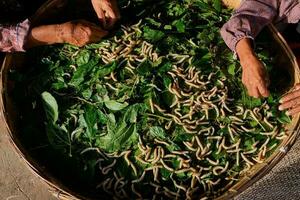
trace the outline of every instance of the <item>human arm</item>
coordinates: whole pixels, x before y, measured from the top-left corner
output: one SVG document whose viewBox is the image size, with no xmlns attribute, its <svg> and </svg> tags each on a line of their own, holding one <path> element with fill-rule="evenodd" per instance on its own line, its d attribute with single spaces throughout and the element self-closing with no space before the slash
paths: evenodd
<svg viewBox="0 0 300 200">
<path fill-rule="evenodd" d="M 269 78 L 267 73 L 263 64 L 257 57 L 252 47 L 252 41 L 248 38 L 243 38 L 237 43 L 236 50 L 238 56 L 240 60 L 240 63 L 242 67 L 242 81 L 245 86 L 247 90 L 249 95 L 254 97 L 256 98 L 269 96 L 268 86 L 269 84 Z"/>
<path fill-rule="evenodd" d="M 273 21 L 277 22 L 296 23 L 300 18 L 300 3 L 296 0 L 284 1 L 286 0 L 245 0 L 242 4 L 236 11 L 232 17 L 221 29 L 221 34 L 228 47 L 238 55 L 243 71 L 243 82 L 247 89 L 250 96 L 259 97 L 266 97 L 269 93 L 266 86 L 268 85 L 268 79 L 267 74 L 262 63 L 256 56 L 252 48 L 254 41 L 254 39 L 261 30 L 265 26 Z"/>
<path fill-rule="evenodd" d="M 82 46 L 86 44 L 99 41 L 103 37 L 107 34 L 107 31 L 103 30 L 99 27 L 89 22 L 82 20 L 68 22 L 61 24 L 46 25 L 30 28 L 30 23 L 28 19 L 16 25 L 4 26 L 0 26 L 0 51 L 5 52 L 24 52 L 26 49 L 38 46 L 45 45 L 49 45 L 57 43 L 67 43 L 72 44 L 78 46 Z"/>
<path fill-rule="evenodd" d="M 99 41 L 103 37 L 107 34 L 107 32 L 94 24 L 83 20 L 77 20 L 79 21 L 74 21 L 63 23 L 64 24 L 45 25 L 32 28 L 28 35 L 25 43 L 25 47 L 28 48 L 44 45 L 49 45 L 57 43 L 67 43 L 72 44 L 76 46 L 82 46 L 86 44 Z"/>
</svg>

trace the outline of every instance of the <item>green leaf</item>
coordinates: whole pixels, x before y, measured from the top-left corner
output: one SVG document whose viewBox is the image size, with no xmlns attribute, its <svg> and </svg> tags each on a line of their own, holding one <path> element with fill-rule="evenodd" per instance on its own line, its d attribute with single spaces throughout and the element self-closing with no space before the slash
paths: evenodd
<svg viewBox="0 0 300 200">
<path fill-rule="evenodd" d="M 107 108 L 114 111 L 118 111 L 123 109 L 128 106 L 128 103 L 127 102 L 121 103 L 118 102 L 114 100 L 108 100 L 110 101 L 105 101 L 104 103 Z"/>
<path fill-rule="evenodd" d="M 181 20 L 177 20 L 173 22 L 173 26 L 174 24 L 176 28 L 179 33 L 184 33 L 185 31 L 185 24 L 184 20 L 180 19 Z"/>
<path fill-rule="evenodd" d="M 114 71 L 117 67 L 117 62 L 115 61 L 112 62 L 107 64 L 103 66 L 101 66 L 98 68 L 97 69 L 96 73 L 96 77 L 101 78 L 102 78 L 107 75 Z"/>
<path fill-rule="evenodd" d="M 148 22 L 153 25 L 157 27 L 160 27 L 161 25 L 161 23 L 157 21 L 152 18 L 146 18 L 147 22 Z"/>
<path fill-rule="evenodd" d="M 172 63 L 168 61 L 169 62 L 166 62 L 160 65 L 158 71 L 158 73 L 162 74 L 167 72 L 172 69 Z"/>
<path fill-rule="evenodd" d="M 165 25 L 164 28 L 166 30 L 172 30 L 172 26 L 170 25 Z"/>
<path fill-rule="evenodd" d="M 165 139 L 167 138 L 164 129 L 158 126 L 152 126 L 154 127 L 150 127 L 150 132 L 149 130 L 150 135 L 154 137 L 154 138 Z"/>
<path fill-rule="evenodd" d="M 229 64 L 228 71 L 229 74 L 234 76 L 235 74 L 235 68 L 236 68 L 235 64 L 231 64 L 230 66 Z"/>
<path fill-rule="evenodd" d="M 80 51 L 76 57 L 75 61 L 77 65 L 77 66 L 81 66 L 82 65 L 87 64 L 90 58 L 90 51 L 86 50 L 81 50 L 83 51 Z"/>
<path fill-rule="evenodd" d="M 285 112 L 280 112 L 279 116 L 278 117 L 278 121 L 283 124 L 286 124 L 291 123 L 291 119 L 288 115 L 287 116 Z"/>
<path fill-rule="evenodd" d="M 98 139 L 97 145 L 106 151 L 111 152 L 117 152 L 128 148 L 136 143 L 138 139 L 138 134 L 136 128 L 136 124 L 131 124 L 129 125 L 123 121 L 121 123 L 116 126 L 114 124 L 113 126 L 109 125 L 107 131 L 108 133 L 104 136 Z"/>
<path fill-rule="evenodd" d="M 124 120 L 125 120 L 131 123 L 137 123 L 137 118 L 139 113 L 144 113 L 147 108 L 144 104 L 138 103 L 127 107 L 127 109 L 124 115 Z"/>
<path fill-rule="evenodd" d="M 221 0 L 213 0 L 213 6 L 217 12 L 220 12 L 222 8 L 222 4 Z"/>
<path fill-rule="evenodd" d="M 95 135 L 95 134 L 97 131 L 97 117 L 97 112 L 94 111 L 94 107 L 88 104 L 84 110 L 84 117 L 86 124 L 87 128 L 86 132 L 89 139 L 92 140 Z"/>
<path fill-rule="evenodd" d="M 144 33 L 143 35 L 146 40 L 150 40 L 152 42 L 157 42 L 162 39 L 165 35 L 164 32 L 158 30 L 152 29 L 146 26 L 146 27 L 143 28 L 143 33 Z"/>
<path fill-rule="evenodd" d="M 58 119 L 58 105 L 56 100 L 50 93 L 45 91 L 46 92 L 43 92 L 41 96 L 42 96 L 43 101 L 44 109 L 46 113 L 47 118 L 55 124 Z"/>
<path fill-rule="evenodd" d="M 151 73 L 153 64 L 150 60 L 149 61 L 148 59 L 144 61 L 137 66 L 137 71 L 139 75 L 144 76 Z"/>
<path fill-rule="evenodd" d="M 65 128 L 64 128 L 52 123 L 47 123 L 45 124 L 46 128 L 46 131 L 48 139 L 53 148 L 59 150 L 66 151 L 71 145 L 68 133 Z M 69 148 L 68 150 L 70 150 Z M 69 153 L 71 153 L 70 151 Z"/>
<path fill-rule="evenodd" d="M 92 59 L 87 63 L 78 67 L 77 67 L 76 71 L 75 71 L 73 76 L 69 83 L 71 85 L 77 87 L 85 80 L 85 76 L 89 74 L 89 73 L 98 63 L 98 59 Z"/>
</svg>

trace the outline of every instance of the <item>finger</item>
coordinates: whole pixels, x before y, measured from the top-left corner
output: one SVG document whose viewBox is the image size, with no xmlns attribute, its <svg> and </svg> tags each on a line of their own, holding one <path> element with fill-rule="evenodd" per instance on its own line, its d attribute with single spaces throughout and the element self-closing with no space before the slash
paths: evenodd
<svg viewBox="0 0 300 200">
<path fill-rule="evenodd" d="M 252 93 L 252 95 L 251 96 L 255 98 L 259 98 L 260 96 L 259 92 L 257 87 L 252 87 L 252 91 L 251 89 Z"/>
<path fill-rule="evenodd" d="M 117 16 L 116 15 L 112 9 L 108 9 L 110 10 L 106 11 L 105 15 L 106 17 L 106 27 L 104 28 L 112 28 L 114 24 L 115 24 L 117 20 Z"/>
<path fill-rule="evenodd" d="M 298 106 L 286 112 L 287 115 L 295 115 L 299 113 L 300 111 L 300 106 Z"/>
<path fill-rule="evenodd" d="M 253 87 L 253 85 L 249 91 L 249 95 L 255 98 L 259 98 L 260 97 L 259 92 L 257 87 Z"/>
<path fill-rule="evenodd" d="M 92 43 L 93 42 L 97 42 L 102 38 L 108 34 L 108 32 L 103 30 L 99 31 L 95 29 L 94 29 L 90 39 Z"/>
<path fill-rule="evenodd" d="M 114 26 L 117 21 L 117 18 L 108 18 L 107 20 L 107 24 L 106 28 L 109 29 L 110 29 Z"/>
<path fill-rule="evenodd" d="M 283 103 L 279 106 L 279 110 L 284 110 L 292 108 L 300 104 L 300 97 L 293 99 Z"/>
<path fill-rule="evenodd" d="M 300 89 L 296 90 L 292 92 L 288 93 L 288 94 L 281 98 L 280 103 L 283 103 L 291 100 L 296 98 L 300 96 Z"/>
<path fill-rule="evenodd" d="M 260 95 L 264 97 L 268 97 L 269 95 L 269 90 L 268 90 L 266 85 L 264 84 L 262 84 L 258 86 L 258 88 Z"/>
<path fill-rule="evenodd" d="M 95 11 L 99 20 L 103 27 L 107 26 L 106 25 L 106 23 L 105 14 L 103 10 L 104 10 L 103 4 L 102 4 L 103 2 L 96 0 L 94 1 L 92 0 L 92 4 Z"/>
<path fill-rule="evenodd" d="M 99 10 L 98 6 L 97 9 L 95 9 L 97 15 L 99 20 L 103 27 L 106 27 L 106 19 L 105 14 L 101 8 Z"/>
</svg>

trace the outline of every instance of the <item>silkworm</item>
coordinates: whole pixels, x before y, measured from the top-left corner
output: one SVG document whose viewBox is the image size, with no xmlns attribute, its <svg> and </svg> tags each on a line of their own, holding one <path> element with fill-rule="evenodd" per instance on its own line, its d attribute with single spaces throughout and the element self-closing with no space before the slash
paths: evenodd
<svg viewBox="0 0 300 200">
<path fill-rule="evenodd" d="M 163 160 L 164 159 L 160 159 L 160 161 L 164 168 L 172 172 L 174 172 L 174 169 L 168 166 Z"/>
<path fill-rule="evenodd" d="M 208 184 L 210 184 L 214 186 L 219 184 L 221 180 L 219 177 L 216 181 L 208 180 L 205 182 Z"/>
<path fill-rule="evenodd" d="M 201 89 L 202 85 L 197 85 L 193 83 L 189 82 L 186 80 L 185 79 L 185 84 L 186 84 L 192 87 L 199 89 Z"/>
<path fill-rule="evenodd" d="M 229 116 L 230 119 L 233 120 L 243 123 L 245 122 L 241 119 L 235 116 Z"/>
<path fill-rule="evenodd" d="M 157 104 L 153 103 L 153 105 L 158 111 L 163 113 L 167 111 L 163 109 L 158 106 Z"/>
<path fill-rule="evenodd" d="M 197 151 L 197 149 L 193 147 L 193 145 L 189 143 L 184 141 L 183 143 L 189 150 L 193 151 Z"/>
<path fill-rule="evenodd" d="M 170 120 L 169 122 L 165 124 L 165 129 L 168 130 L 170 129 L 173 122 L 173 121 Z"/>
<path fill-rule="evenodd" d="M 228 132 L 230 136 L 232 141 L 235 141 L 235 138 L 234 138 L 232 130 L 230 126 L 228 124 L 227 130 L 228 128 Z"/>
<path fill-rule="evenodd" d="M 228 169 L 229 163 L 228 161 L 227 161 L 224 167 L 220 166 L 213 167 L 213 174 L 217 176 L 218 176 L 223 173 Z"/>
<path fill-rule="evenodd" d="M 174 186 L 180 190 L 183 190 L 185 192 L 188 190 L 186 188 L 182 186 L 177 184 L 175 180 L 173 180 L 173 182 Z"/>
<path fill-rule="evenodd" d="M 264 146 L 266 146 L 270 140 L 270 137 L 268 137 L 264 143 L 263 143 L 259 149 L 260 151 L 263 147 L 264 149 Z"/>
<path fill-rule="evenodd" d="M 274 129 L 274 126 L 268 121 L 266 117 L 262 120 L 266 123 L 264 124 L 266 124 L 272 129 Z"/>
<path fill-rule="evenodd" d="M 177 156 L 172 154 L 168 154 L 163 157 L 165 158 L 177 158 Z"/>
<path fill-rule="evenodd" d="M 154 113 L 155 111 L 154 112 L 154 107 L 152 99 L 150 97 L 149 101 L 151 112 Z"/>
<path fill-rule="evenodd" d="M 158 151 L 156 147 L 153 152 L 153 157 L 152 158 L 146 159 L 146 161 L 151 162 L 152 162 L 157 159 L 158 155 Z"/>
<path fill-rule="evenodd" d="M 140 198 L 142 198 L 142 195 L 138 192 L 136 190 L 133 183 L 132 185 L 131 183 L 131 188 L 132 192 Z"/>
<path fill-rule="evenodd" d="M 155 182 L 159 182 L 158 177 L 158 172 L 159 172 L 157 167 L 154 167 L 152 171 L 153 171 L 154 180 Z"/>
<path fill-rule="evenodd" d="M 277 126 L 276 128 L 269 132 L 260 132 L 261 135 L 270 136 L 272 136 L 278 132 Z"/>
<path fill-rule="evenodd" d="M 171 108 L 172 108 L 178 104 L 179 100 L 177 96 L 175 94 L 174 98 L 175 96 L 175 100 L 170 107 Z M 181 114 L 178 115 L 183 116 Z"/>
<path fill-rule="evenodd" d="M 204 150 L 204 147 L 200 140 L 198 136 L 194 136 L 195 139 L 197 143 L 200 148 L 201 152 L 205 151 Z"/>
<path fill-rule="evenodd" d="M 190 171 L 191 170 L 187 168 L 183 168 L 185 169 L 175 170 L 174 173 L 178 174 L 185 173 Z"/>
<path fill-rule="evenodd" d="M 242 150 L 239 148 L 236 149 L 234 149 L 226 150 L 227 153 L 237 153 Z"/>
<path fill-rule="evenodd" d="M 210 176 L 211 176 L 212 172 L 209 172 L 205 174 L 200 177 L 202 179 L 204 179 Z"/>
<path fill-rule="evenodd" d="M 247 132 L 251 132 L 250 133 L 255 131 L 255 128 L 249 129 L 243 126 L 241 126 L 242 129 Z"/>
<path fill-rule="evenodd" d="M 222 106 L 223 107 L 229 112 L 232 113 L 233 111 L 227 107 L 226 103 L 223 103 Z"/>
<path fill-rule="evenodd" d="M 168 89 L 171 93 L 176 95 L 178 98 L 182 98 L 182 97 L 178 91 L 174 88 L 173 88 L 171 83 L 168 87 Z"/>
<path fill-rule="evenodd" d="M 252 166 L 253 165 L 255 164 L 249 160 L 243 153 L 240 153 L 242 158 L 243 158 L 244 161 Z"/>
<path fill-rule="evenodd" d="M 117 91 L 119 90 L 110 84 L 111 83 L 106 82 L 105 85 L 106 85 L 111 89 L 115 91 Z"/>
<path fill-rule="evenodd" d="M 148 149 L 143 145 L 143 142 L 140 135 L 139 136 L 139 140 L 138 145 L 139 149 L 143 152 L 144 152 Z"/>
<path fill-rule="evenodd" d="M 178 194 L 170 190 L 166 187 L 164 185 L 163 190 L 164 188 L 164 194 L 170 198 L 174 198 L 174 195 L 176 198 L 177 195 Z"/>
<path fill-rule="evenodd" d="M 207 161 L 211 164 L 217 166 L 215 165 L 219 165 L 219 160 L 215 161 L 211 160 L 210 158 L 206 158 Z"/>
<path fill-rule="evenodd" d="M 135 159 L 140 162 L 146 165 L 150 164 L 149 163 L 145 161 L 141 158 L 139 156 L 135 156 Z"/>
<path fill-rule="evenodd" d="M 242 153 L 246 154 L 244 155 L 248 154 L 252 154 L 256 152 L 257 150 L 257 148 L 253 148 L 253 149 Z"/>
<path fill-rule="evenodd" d="M 188 151 L 171 151 L 172 154 L 183 155 L 185 155 L 189 153 Z"/>
<path fill-rule="evenodd" d="M 208 136 L 207 139 L 216 140 L 220 140 L 224 137 L 220 136 Z"/>
<path fill-rule="evenodd" d="M 184 125 L 182 126 L 183 128 L 186 132 L 187 133 L 193 134 L 197 133 L 197 131 L 191 130 Z"/>
</svg>

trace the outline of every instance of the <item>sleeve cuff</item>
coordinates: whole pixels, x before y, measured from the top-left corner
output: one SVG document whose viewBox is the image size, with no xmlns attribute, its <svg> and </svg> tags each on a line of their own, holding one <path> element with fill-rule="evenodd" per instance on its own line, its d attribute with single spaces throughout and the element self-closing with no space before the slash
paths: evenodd
<svg viewBox="0 0 300 200">
<path fill-rule="evenodd" d="M 26 42 L 27 37 L 30 30 L 30 21 L 27 19 L 22 22 L 17 24 L 15 27 L 15 38 L 13 46 L 13 50 L 16 51 L 24 52 L 25 51 L 24 46 Z"/>
</svg>

